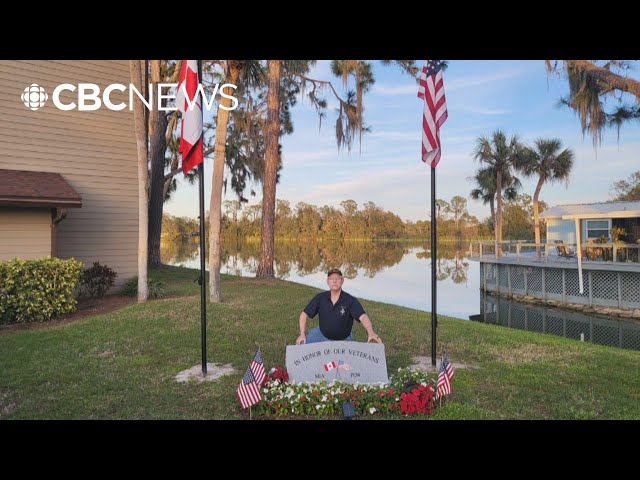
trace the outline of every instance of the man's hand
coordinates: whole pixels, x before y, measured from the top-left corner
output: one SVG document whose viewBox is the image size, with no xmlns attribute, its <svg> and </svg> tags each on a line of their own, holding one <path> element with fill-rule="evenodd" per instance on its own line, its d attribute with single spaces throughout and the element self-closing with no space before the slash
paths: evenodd
<svg viewBox="0 0 640 480">
<path fill-rule="evenodd" d="M 302 334 L 300 334 L 296 341 L 296 345 L 299 345 L 303 343 L 306 344 L 306 336 L 303 332 Z"/>
<path fill-rule="evenodd" d="M 382 343 L 382 342 L 381 338 L 374 332 L 372 330 L 369 334 L 368 332 L 368 342 Z"/>
</svg>

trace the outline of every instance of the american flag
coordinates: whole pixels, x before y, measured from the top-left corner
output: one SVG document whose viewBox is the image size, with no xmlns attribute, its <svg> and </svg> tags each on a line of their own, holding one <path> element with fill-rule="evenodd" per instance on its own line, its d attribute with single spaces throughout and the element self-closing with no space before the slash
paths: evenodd
<svg viewBox="0 0 640 480">
<path fill-rule="evenodd" d="M 260 390 L 250 365 L 249 366 L 237 390 L 238 397 L 242 408 L 244 409 L 258 403 L 262 397 Z"/>
<path fill-rule="evenodd" d="M 186 173 L 195 166 L 203 162 L 203 145 L 202 134 L 203 130 L 202 111 L 202 102 L 201 97 L 198 93 L 198 86 L 199 82 L 197 60 L 183 60 L 176 96 L 176 106 L 182 113 L 182 123 L 180 143 L 180 150 L 182 158 L 182 167 L 183 173 Z"/>
<path fill-rule="evenodd" d="M 445 371 L 448 377 L 450 382 L 451 382 L 454 376 L 455 372 L 455 371 L 452 365 L 449 361 L 448 354 L 446 353 L 445 352 L 443 361 L 445 364 Z"/>
<path fill-rule="evenodd" d="M 440 127 L 444 123 L 448 116 L 444 89 L 442 72 L 443 60 L 427 60 L 424 65 L 420 76 L 419 85 L 418 97 L 424 100 L 424 104 L 422 128 L 422 161 L 436 168 L 441 156 Z"/>
<path fill-rule="evenodd" d="M 438 376 L 436 392 L 436 398 L 443 396 L 448 395 L 452 392 L 451 381 L 454 375 L 454 370 L 451 364 L 448 359 L 448 356 L 445 354 L 438 371 L 439 372 Z"/>
<path fill-rule="evenodd" d="M 250 367 L 253 373 L 256 382 L 258 386 L 261 386 L 266 376 L 263 359 L 259 348 L 251 363 Z"/>
</svg>

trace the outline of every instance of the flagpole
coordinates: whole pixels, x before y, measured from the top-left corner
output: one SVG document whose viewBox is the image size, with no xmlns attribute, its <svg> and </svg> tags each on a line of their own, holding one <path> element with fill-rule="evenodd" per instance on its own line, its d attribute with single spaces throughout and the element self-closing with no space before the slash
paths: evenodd
<svg viewBox="0 0 640 480">
<path fill-rule="evenodd" d="M 436 367 L 436 339 L 437 317 L 437 280 L 436 276 L 437 254 L 437 226 L 436 203 L 436 168 L 431 165 L 431 298 L 432 302 L 431 309 L 431 358 L 432 366 Z"/>
<path fill-rule="evenodd" d="M 199 282 L 201 289 L 201 339 L 202 361 L 202 372 L 204 378 L 207 374 L 207 358 L 206 335 L 206 286 L 205 249 L 205 224 L 204 195 L 204 161 L 198 164 L 199 186 L 199 228 L 200 250 L 200 271 Z M 198 70 L 198 80 L 202 83 L 202 67 L 201 60 L 197 60 Z M 204 132 L 200 142 L 203 147 L 204 141 Z M 200 106 L 205 106 L 202 102 Z M 203 113 L 203 107 L 200 112 Z"/>
</svg>

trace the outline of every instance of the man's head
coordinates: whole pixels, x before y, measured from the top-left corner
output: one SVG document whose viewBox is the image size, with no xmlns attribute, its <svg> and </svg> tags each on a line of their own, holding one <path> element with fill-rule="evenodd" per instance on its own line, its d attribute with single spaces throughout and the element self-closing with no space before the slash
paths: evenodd
<svg viewBox="0 0 640 480">
<path fill-rule="evenodd" d="M 340 290 L 342 286 L 344 279 L 342 273 L 339 269 L 335 268 L 328 271 L 327 283 L 329 287 L 332 292 L 336 292 Z"/>
</svg>

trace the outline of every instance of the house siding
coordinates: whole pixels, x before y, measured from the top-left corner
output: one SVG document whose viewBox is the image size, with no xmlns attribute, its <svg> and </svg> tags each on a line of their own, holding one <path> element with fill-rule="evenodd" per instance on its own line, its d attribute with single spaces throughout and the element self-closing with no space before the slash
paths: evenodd
<svg viewBox="0 0 640 480">
<path fill-rule="evenodd" d="M 9 260 L 16 257 L 27 259 L 35 259 L 51 255 L 51 209 L 42 208 L 0 207 L 0 261 Z"/>
<path fill-rule="evenodd" d="M 547 243 L 553 243 L 557 240 L 561 240 L 566 243 L 571 244 L 576 244 L 575 225 L 575 220 L 564 220 L 552 218 L 546 219 L 547 231 Z"/>
<path fill-rule="evenodd" d="M 112 111 L 103 107 L 95 111 L 61 111 L 54 107 L 51 100 L 52 91 L 59 83 L 96 83 L 102 90 L 107 84 L 118 83 L 128 85 L 130 81 L 128 61 L 27 61 L 0 61 L 0 104 L 3 114 L 0 118 L 0 140 L 4 144 L 0 156 L 0 168 L 61 173 L 62 177 L 82 196 L 82 209 L 69 209 L 66 218 L 56 226 L 56 240 L 57 255 L 62 258 L 74 257 L 89 266 L 95 261 L 108 265 L 117 272 L 116 286 L 120 286 L 129 278 L 137 274 L 138 205 L 137 154 L 133 114 L 128 108 L 120 111 Z M 45 89 L 50 98 L 43 108 L 33 112 L 22 104 L 20 97 L 25 87 L 35 82 Z M 113 102 L 129 102 L 125 93 L 114 91 L 111 96 Z M 63 102 L 78 102 L 74 94 L 67 92 L 60 96 Z"/>
</svg>

